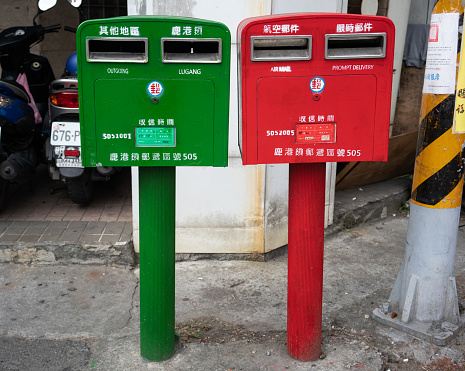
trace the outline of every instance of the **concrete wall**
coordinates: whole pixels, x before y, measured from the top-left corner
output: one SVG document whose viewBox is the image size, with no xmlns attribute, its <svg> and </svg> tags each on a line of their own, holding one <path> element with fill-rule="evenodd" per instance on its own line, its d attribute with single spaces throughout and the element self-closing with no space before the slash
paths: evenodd
<svg viewBox="0 0 465 371">
<path fill-rule="evenodd" d="M 327 12 L 346 13 L 348 0 L 334 0 L 318 1 L 290 0 L 272 0 L 272 14 L 288 13 L 299 12 Z"/>
<path fill-rule="evenodd" d="M 11 0 L 9 1 L 3 1 L 1 6 L 0 21 L 0 31 L 5 29 L 9 27 L 23 25 L 32 25 L 32 21 L 34 16 L 37 12 L 37 0 Z M 31 50 L 35 53 L 40 53 L 40 47 L 36 46 Z"/>
<path fill-rule="evenodd" d="M 32 20 L 34 16 L 37 12 L 37 0 L 11 0 L 7 1 L 2 1 L 1 6 L 2 10 L 0 17 L 0 30 L 2 30 L 9 27 L 21 25 L 32 25 Z"/>
<path fill-rule="evenodd" d="M 72 33 L 61 30 L 59 32 L 46 35 L 44 41 L 32 48 L 32 52 L 36 54 L 47 56 L 57 78 L 63 73 L 66 60 L 70 54 L 76 51 L 76 35 Z M 1 5 L 0 22 L 0 30 L 14 26 L 27 26 L 32 25 L 33 18 L 37 13 L 38 9 L 37 4 L 37 0 L 3 0 Z M 66 1 L 60 0 L 55 7 L 44 13 L 37 18 L 37 23 L 46 26 L 57 24 L 66 25 L 76 28 L 79 24 L 79 17 L 78 10 L 74 8 Z"/>
<path fill-rule="evenodd" d="M 198 1 L 183 0 L 171 2 L 128 0 L 128 14 L 147 14 L 174 15 L 209 19 L 223 22 L 230 28 L 232 41 L 231 58 L 229 149 L 229 168 L 177 168 L 176 235 L 176 252 L 181 253 L 262 253 L 287 244 L 287 203 L 283 203 L 276 199 L 287 198 L 287 165 L 271 166 L 262 165 L 246 167 L 242 166 L 238 144 L 237 89 L 237 64 L 236 31 L 237 25 L 242 19 L 271 13 L 271 0 L 259 1 L 224 1 L 220 0 Z M 138 191 L 136 170 L 133 170 L 133 205 L 134 237 L 136 250 L 138 246 Z M 268 210 L 267 205 L 274 205 L 272 240 L 265 233 L 268 217 L 264 218 Z M 265 196 L 267 179 L 273 182 L 276 193 Z"/>
<path fill-rule="evenodd" d="M 224 169 L 210 168 L 177 168 L 176 249 L 177 253 L 266 253 L 287 243 L 288 179 L 288 165 L 274 165 L 242 166 L 238 144 L 237 89 L 237 53 L 236 30 L 240 21 L 249 17 L 286 12 L 335 12 L 347 9 L 347 0 L 333 0 L 324 2 L 317 0 L 243 0 L 239 1 L 211 0 L 181 0 L 169 2 L 158 0 L 128 0 L 128 14 L 142 14 L 175 15 L 208 19 L 223 22 L 230 28 L 232 39 L 231 62 L 230 120 L 229 143 L 229 167 Z M 133 170 L 133 202 L 134 238 L 137 250 L 138 234 L 138 202 L 136 170 Z M 334 190 L 335 166 L 330 166 L 327 208 L 328 221 L 332 220 L 332 209 L 329 204 L 333 200 Z"/>
<path fill-rule="evenodd" d="M 38 22 L 44 26 L 48 26 L 56 24 L 61 24 L 62 28 L 59 32 L 47 34 L 44 41 L 40 44 L 41 48 L 41 54 L 47 57 L 53 69 L 56 78 L 60 77 L 64 71 L 66 61 L 70 54 L 76 51 L 76 33 L 65 31 L 63 30 L 64 26 L 76 28 L 79 26 L 79 11 L 73 7 L 66 1 L 62 0 L 58 0 L 56 6 L 38 17 Z"/>
</svg>

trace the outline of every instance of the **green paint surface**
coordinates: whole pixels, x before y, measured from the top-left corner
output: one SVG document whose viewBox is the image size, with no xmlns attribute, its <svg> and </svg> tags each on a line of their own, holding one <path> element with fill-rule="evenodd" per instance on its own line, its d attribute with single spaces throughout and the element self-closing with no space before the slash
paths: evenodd
<svg viewBox="0 0 465 371">
<path fill-rule="evenodd" d="M 77 34 L 79 94 L 83 165 L 87 167 L 104 166 L 227 166 L 228 149 L 230 63 L 230 33 L 227 27 L 221 23 L 182 17 L 148 16 L 133 17 L 88 20 L 80 25 Z M 162 143 L 156 141 L 140 144 L 135 132 L 144 128 L 176 130 L 176 142 Z M 218 60 L 204 57 L 217 49 Z"/>
<path fill-rule="evenodd" d="M 221 23 L 181 17 L 149 16 L 88 20 L 80 25 L 77 34 L 79 90 L 79 109 L 81 128 L 82 160 L 84 166 L 139 166 L 140 272 L 140 323 L 141 355 L 149 361 L 162 361 L 171 357 L 175 349 L 175 166 L 228 166 L 229 93 L 230 73 L 230 31 Z"/>
<path fill-rule="evenodd" d="M 140 319 L 141 356 L 151 361 L 162 361 L 171 357 L 175 349 L 175 196 L 175 167 L 147 167 L 139 169 L 139 188 L 140 250 Z"/>
</svg>

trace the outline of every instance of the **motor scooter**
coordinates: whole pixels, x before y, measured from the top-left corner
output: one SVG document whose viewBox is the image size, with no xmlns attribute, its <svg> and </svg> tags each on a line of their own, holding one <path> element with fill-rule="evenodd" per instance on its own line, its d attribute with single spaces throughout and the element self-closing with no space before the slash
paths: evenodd
<svg viewBox="0 0 465 371">
<path fill-rule="evenodd" d="M 70 199 L 76 204 L 86 204 L 91 201 L 93 186 L 93 182 L 110 180 L 108 178 L 119 170 L 114 167 L 105 167 L 87 168 L 82 166 L 78 92 L 77 59 L 77 54 L 73 53 L 67 60 L 64 73 L 59 79 L 53 81 L 50 85 L 49 114 L 50 120 L 50 136 L 46 143 L 46 152 L 50 176 L 54 180 L 65 182 Z M 67 0 L 74 6 L 79 7 L 81 1 L 73 0 Z M 76 33 L 75 29 L 65 26 L 65 30 Z"/>
<path fill-rule="evenodd" d="M 0 210 L 5 206 L 8 195 L 8 187 L 10 182 L 24 183 L 31 182 L 36 167 L 43 159 L 43 146 L 45 138 L 42 128 L 42 121 L 47 112 L 48 92 L 49 85 L 54 79 L 54 75 L 47 58 L 30 53 L 30 47 L 44 40 L 45 34 L 56 31 L 62 27 L 58 25 L 44 27 L 36 23 L 37 16 L 50 8 L 54 0 L 41 0 L 42 3 L 37 14 L 34 18 L 32 26 L 17 26 L 8 28 L 0 32 L 0 65 L 2 70 L 0 78 Z"/>
</svg>

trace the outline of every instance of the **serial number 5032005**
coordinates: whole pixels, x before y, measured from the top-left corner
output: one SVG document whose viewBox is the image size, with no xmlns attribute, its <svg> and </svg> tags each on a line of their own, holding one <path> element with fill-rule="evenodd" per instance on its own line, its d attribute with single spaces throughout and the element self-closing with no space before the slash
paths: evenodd
<svg viewBox="0 0 465 371">
<path fill-rule="evenodd" d="M 266 135 L 269 136 L 293 136 L 294 134 L 294 130 L 267 130 Z"/>
<path fill-rule="evenodd" d="M 131 139 L 131 133 L 123 133 L 111 134 L 103 133 L 103 139 Z"/>
</svg>

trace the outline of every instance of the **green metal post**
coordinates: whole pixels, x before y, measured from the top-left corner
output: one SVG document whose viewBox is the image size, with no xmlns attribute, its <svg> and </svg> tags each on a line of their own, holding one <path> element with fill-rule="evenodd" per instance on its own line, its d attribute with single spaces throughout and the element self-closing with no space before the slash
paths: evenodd
<svg viewBox="0 0 465 371">
<path fill-rule="evenodd" d="M 140 229 L 140 324 L 141 356 L 150 361 L 163 361 L 171 357 L 175 350 L 175 167 L 139 167 L 139 207 Z"/>
</svg>

